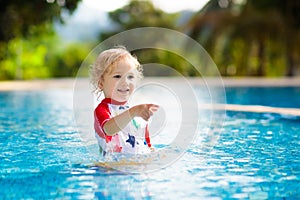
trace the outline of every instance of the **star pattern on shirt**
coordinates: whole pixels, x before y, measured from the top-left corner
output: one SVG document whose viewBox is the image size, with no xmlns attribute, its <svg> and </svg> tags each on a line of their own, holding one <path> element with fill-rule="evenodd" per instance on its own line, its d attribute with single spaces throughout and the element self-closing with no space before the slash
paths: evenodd
<svg viewBox="0 0 300 200">
<path fill-rule="evenodd" d="M 125 110 L 129 108 L 129 106 L 125 105 L 127 106 L 119 106 L 119 110 Z"/>
<path fill-rule="evenodd" d="M 128 139 L 125 141 L 131 144 L 133 149 L 135 145 L 135 137 L 131 135 L 128 133 Z"/>
</svg>

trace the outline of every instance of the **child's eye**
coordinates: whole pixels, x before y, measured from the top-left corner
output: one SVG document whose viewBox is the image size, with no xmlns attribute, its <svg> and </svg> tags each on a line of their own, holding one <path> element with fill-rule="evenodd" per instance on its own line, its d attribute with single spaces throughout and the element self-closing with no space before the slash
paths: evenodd
<svg viewBox="0 0 300 200">
<path fill-rule="evenodd" d="M 129 75 L 128 78 L 129 79 L 131 80 L 135 78 L 134 75 Z"/>
<path fill-rule="evenodd" d="M 117 79 L 121 78 L 121 75 L 114 75 L 113 78 L 117 78 Z"/>
</svg>

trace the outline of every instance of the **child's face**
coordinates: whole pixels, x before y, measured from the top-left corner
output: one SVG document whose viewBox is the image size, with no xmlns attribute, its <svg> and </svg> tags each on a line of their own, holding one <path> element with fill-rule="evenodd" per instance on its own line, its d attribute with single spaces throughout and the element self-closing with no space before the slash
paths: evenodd
<svg viewBox="0 0 300 200">
<path fill-rule="evenodd" d="M 135 65 L 132 60 L 125 58 L 126 59 L 122 59 L 115 64 L 112 68 L 111 72 L 109 73 L 104 74 L 102 81 L 100 81 L 99 85 L 100 89 L 102 89 L 104 94 L 106 98 L 110 98 L 116 101 L 122 102 L 127 101 L 134 90 L 136 85 L 137 77 L 137 70 Z"/>
</svg>

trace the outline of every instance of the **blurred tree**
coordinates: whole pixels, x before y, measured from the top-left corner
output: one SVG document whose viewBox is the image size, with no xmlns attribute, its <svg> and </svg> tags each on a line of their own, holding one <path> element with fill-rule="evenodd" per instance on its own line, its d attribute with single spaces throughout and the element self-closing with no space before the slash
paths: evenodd
<svg viewBox="0 0 300 200">
<path fill-rule="evenodd" d="M 261 1 L 249 0 L 249 4 L 253 5 L 256 9 L 262 12 L 273 10 L 279 13 L 281 18 L 282 26 L 280 27 L 283 32 L 283 36 L 282 38 L 285 44 L 284 48 L 286 51 L 287 68 L 286 75 L 289 76 L 294 76 L 296 72 L 297 68 L 297 63 L 299 68 L 300 42 L 299 44 L 300 39 L 299 34 L 300 36 L 300 2 L 297 0 L 267 0 Z M 272 34 L 276 34 L 273 30 Z"/>
<path fill-rule="evenodd" d="M 10 40 L 7 44 L 7 48 L 5 52 L 5 57 L 0 62 L 0 80 L 11 79 L 33 79 L 38 78 L 61 77 L 66 77 L 75 76 L 78 69 L 91 48 L 91 44 L 85 43 L 76 43 L 64 44 L 58 37 L 53 30 L 53 25 L 49 23 L 33 27 L 31 31 L 31 35 L 26 38 L 26 39 L 18 37 Z"/>
<path fill-rule="evenodd" d="M 108 13 L 109 17 L 112 22 L 111 27 L 112 31 L 104 32 L 100 34 L 100 40 L 102 41 L 107 38 L 123 31 L 135 28 L 144 27 L 161 27 L 166 28 L 175 29 L 175 25 L 178 15 L 176 14 L 168 14 L 159 9 L 155 7 L 151 1 L 145 1 L 131 0 L 128 5 L 127 5 L 114 11 Z"/>
<path fill-rule="evenodd" d="M 228 43 L 225 45 L 230 45 L 233 47 L 236 40 L 238 39 L 244 43 L 244 48 L 240 49 L 243 54 L 241 65 L 243 67 L 247 69 L 247 70 L 240 74 L 260 76 L 265 76 L 267 72 L 267 64 L 271 61 L 267 59 L 271 49 L 269 48 L 270 44 L 276 42 L 282 38 L 283 32 L 283 22 L 280 17 L 278 13 L 272 9 L 259 10 L 255 8 L 253 4 L 249 3 L 245 4 L 237 19 L 233 21 L 234 27 L 232 27 L 227 36 L 228 38 Z M 236 70 L 241 71 L 241 67 Z"/>
<path fill-rule="evenodd" d="M 68 12 L 72 13 L 77 7 L 77 4 L 82 0 L 32 0 L 28 1 L 18 0 L 0 0 L 0 42 L 6 42 L 13 38 L 30 34 L 31 27 L 45 23 L 53 22 L 54 20 L 58 20 L 62 21 L 62 12 Z"/>
<path fill-rule="evenodd" d="M 53 46 L 58 42 L 58 39 L 53 31 L 52 24 L 47 23 L 42 25 L 31 27 L 31 36 L 28 36 L 26 39 L 19 37 L 9 40 L 6 44 L 7 48 L 4 54 L 4 58 L 0 60 L 0 79 L 23 79 L 42 78 L 46 78 L 51 76 L 51 71 L 48 64 L 45 58 L 57 47 Z"/>
<path fill-rule="evenodd" d="M 116 10 L 109 13 L 109 17 L 112 22 L 111 24 L 113 31 L 102 32 L 100 36 L 100 42 L 116 34 L 130 29 L 144 27 L 159 27 L 172 29 L 176 29 L 176 23 L 179 17 L 180 17 L 180 13 L 176 13 L 172 14 L 166 13 L 159 9 L 155 7 L 151 1 L 143 1 L 131 0 L 128 5 Z M 179 56 L 167 51 L 154 49 L 142 49 L 132 52 L 137 56 L 139 60 L 142 64 L 147 63 L 157 63 L 168 66 L 175 69 L 179 72 L 184 75 L 198 75 L 189 63 Z M 145 69 L 145 75 L 157 76 L 162 75 L 175 75 L 174 71 L 168 69 L 168 67 L 163 68 L 150 69 L 150 68 Z M 157 39 L 157 34 L 149 33 L 145 37 L 153 40 L 153 44 L 158 43 L 163 41 L 164 37 L 165 36 L 161 35 Z M 132 40 L 130 43 L 139 43 L 143 41 L 136 41 Z M 121 43 L 117 45 L 125 45 Z"/>
<path fill-rule="evenodd" d="M 76 9 L 77 5 L 81 0 L 33 0 L 29 1 L 15 0 L 0 0 L 0 72 L 0 79 L 22 79 L 43 78 L 52 76 L 52 69 L 47 62 L 47 58 L 51 53 L 57 49 L 55 45 L 58 41 L 53 29 L 53 21 L 63 21 L 62 14 L 67 13 L 71 14 Z"/>
<path fill-rule="evenodd" d="M 90 44 L 74 43 L 70 43 L 63 48 L 50 53 L 51 54 L 47 55 L 46 59 L 49 64 L 52 76 L 57 77 L 72 77 L 76 76 L 77 72 L 83 61 L 88 54 L 90 50 Z"/>
<path fill-rule="evenodd" d="M 281 68 L 286 68 L 286 75 L 294 76 L 299 65 L 299 33 L 300 15 L 298 11 L 300 10 L 300 2 L 295 0 L 288 0 L 284 1 L 278 0 L 264 0 L 266 1 L 250 0 L 237 1 L 233 0 L 211 0 L 202 10 L 197 13 L 187 25 L 190 30 L 190 35 L 201 43 L 209 52 L 219 67 L 222 75 L 251 75 L 262 76 L 270 74 L 283 75 Z M 284 59 L 287 61 L 285 65 L 281 60 Z M 286 56 L 280 56 L 285 53 Z"/>
</svg>

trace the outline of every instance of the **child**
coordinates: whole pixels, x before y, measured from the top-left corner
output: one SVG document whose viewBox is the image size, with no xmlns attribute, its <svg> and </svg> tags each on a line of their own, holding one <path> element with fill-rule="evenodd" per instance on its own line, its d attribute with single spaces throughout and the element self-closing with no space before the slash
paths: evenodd
<svg viewBox="0 0 300 200">
<path fill-rule="evenodd" d="M 124 47 L 117 47 L 102 52 L 98 57 L 90 72 L 91 78 L 91 82 L 95 88 L 96 95 L 102 92 L 105 97 L 97 107 L 94 112 L 94 127 L 96 132 L 96 136 L 100 149 L 100 153 L 104 156 L 108 153 L 116 152 L 132 154 L 141 154 L 151 152 L 151 145 L 149 135 L 148 126 L 145 121 L 149 121 L 148 120 L 158 108 L 158 106 L 153 104 L 141 104 L 130 108 L 127 102 L 135 88 L 137 81 L 142 78 L 142 68 L 137 59 L 130 54 Z"/>
</svg>

